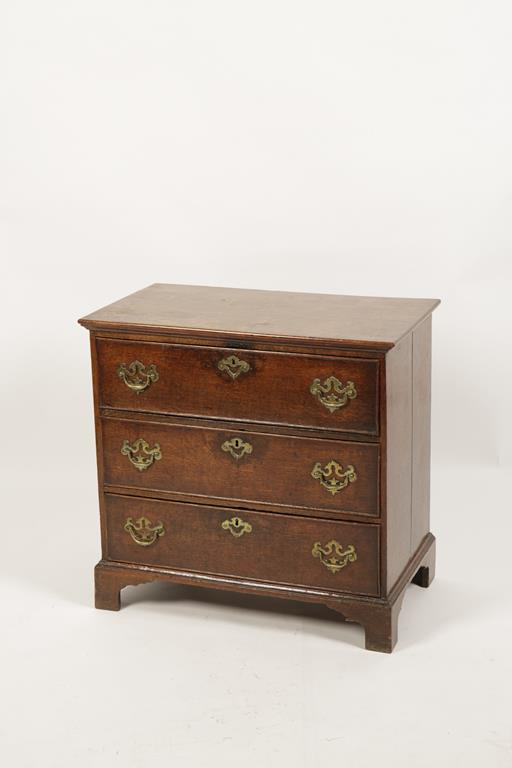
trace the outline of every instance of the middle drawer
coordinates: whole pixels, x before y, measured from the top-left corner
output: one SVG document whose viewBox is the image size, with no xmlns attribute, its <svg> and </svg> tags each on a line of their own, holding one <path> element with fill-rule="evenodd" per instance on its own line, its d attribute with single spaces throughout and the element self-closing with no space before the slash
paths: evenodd
<svg viewBox="0 0 512 768">
<path fill-rule="evenodd" d="M 197 499 L 215 499 L 253 506 L 289 507 L 303 513 L 304 509 L 325 516 L 352 515 L 379 517 L 379 446 L 374 444 L 280 435 L 206 427 L 120 419 L 104 417 L 103 425 L 104 481 L 106 485 L 165 493 Z"/>
</svg>

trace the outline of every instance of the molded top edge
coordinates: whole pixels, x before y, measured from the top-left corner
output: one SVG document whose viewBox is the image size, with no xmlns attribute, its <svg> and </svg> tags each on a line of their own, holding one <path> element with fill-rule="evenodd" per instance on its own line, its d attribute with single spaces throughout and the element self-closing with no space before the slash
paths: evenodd
<svg viewBox="0 0 512 768">
<path fill-rule="evenodd" d="M 398 341 L 426 318 L 440 303 L 438 299 L 372 297 L 326 294 L 303 293 L 156 283 L 81 318 L 78 322 L 90 330 L 160 334 L 193 335 L 207 337 L 228 337 L 257 340 L 274 339 L 302 344 L 319 342 L 345 346 L 383 350 L 392 348 Z"/>
</svg>

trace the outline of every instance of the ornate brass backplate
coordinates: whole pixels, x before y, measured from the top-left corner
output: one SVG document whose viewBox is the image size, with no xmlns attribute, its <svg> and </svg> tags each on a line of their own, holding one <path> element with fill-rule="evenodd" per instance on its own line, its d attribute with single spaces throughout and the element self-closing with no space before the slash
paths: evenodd
<svg viewBox="0 0 512 768">
<path fill-rule="evenodd" d="M 323 548 L 319 541 L 313 545 L 312 552 L 313 557 L 319 558 L 323 565 L 329 569 L 334 574 L 338 572 L 349 563 L 354 563 L 357 559 L 357 554 L 354 546 L 349 544 L 345 550 L 343 550 L 343 545 L 333 539 L 327 543 Z"/>
<path fill-rule="evenodd" d="M 146 367 L 142 362 L 136 360 L 128 365 L 123 363 L 119 365 L 117 372 L 120 379 L 133 391 L 139 394 L 148 388 L 150 384 L 158 381 L 159 375 L 156 366 L 152 364 Z"/>
<path fill-rule="evenodd" d="M 250 364 L 240 359 L 235 355 L 231 355 L 231 356 L 224 358 L 218 362 L 217 366 L 220 371 L 227 373 L 232 380 L 235 380 L 240 374 L 248 372 L 251 368 Z"/>
<path fill-rule="evenodd" d="M 165 531 L 163 524 L 159 522 L 154 526 L 152 526 L 151 522 L 147 517 L 142 517 L 135 521 L 129 516 L 124 526 L 124 530 L 128 532 L 136 543 L 141 546 L 149 546 L 155 542 L 160 537 L 164 535 Z"/>
<path fill-rule="evenodd" d="M 323 487 L 329 492 L 334 495 L 346 487 L 349 483 L 353 482 L 358 478 L 353 465 L 348 465 L 346 470 L 343 473 L 343 467 L 334 460 L 330 460 L 323 468 L 319 461 L 314 466 L 311 475 L 314 479 L 318 479 Z"/>
<path fill-rule="evenodd" d="M 228 530 L 234 537 L 241 537 L 245 533 L 252 533 L 252 525 L 244 521 L 239 517 L 232 517 L 231 519 L 227 519 L 222 522 L 221 526 L 224 530 Z"/>
<path fill-rule="evenodd" d="M 162 457 L 162 452 L 158 443 L 155 443 L 154 447 L 150 448 L 149 444 L 142 438 L 138 438 L 132 445 L 128 440 L 124 441 L 121 449 L 121 453 L 127 456 L 132 464 L 140 471 L 146 470 L 152 465 L 154 461 L 159 461 Z"/>
<path fill-rule="evenodd" d="M 232 457 L 237 460 L 241 459 L 246 454 L 251 454 L 253 450 L 253 446 L 249 443 L 244 441 L 240 438 L 236 437 L 226 441 L 222 444 L 221 449 L 226 452 L 229 452 Z"/>
<path fill-rule="evenodd" d="M 345 385 L 335 376 L 329 376 L 322 384 L 319 378 L 314 379 L 310 387 L 311 394 L 317 397 L 320 402 L 332 413 L 338 409 L 346 405 L 348 401 L 356 398 L 357 392 L 353 382 L 347 381 Z"/>
</svg>

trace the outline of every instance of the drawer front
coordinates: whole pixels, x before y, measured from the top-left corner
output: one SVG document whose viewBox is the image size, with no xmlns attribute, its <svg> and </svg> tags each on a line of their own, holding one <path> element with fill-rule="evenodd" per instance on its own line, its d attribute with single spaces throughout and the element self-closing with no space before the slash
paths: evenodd
<svg viewBox="0 0 512 768">
<path fill-rule="evenodd" d="M 107 407 L 161 413 L 316 427 L 376 435 L 378 431 L 378 362 L 374 360 L 252 351 L 212 347 L 203 347 L 109 340 L 97 340 L 100 387 L 100 405 Z"/>
<path fill-rule="evenodd" d="M 228 501 L 282 505 L 300 507 L 324 512 L 379 516 L 378 477 L 379 447 L 375 444 L 318 439 L 201 427 L 109 418 L 103 418 L 104 480 L 107 485 L 168 492 L 219 499 Z"/>
<path fill-rule="evenodd" d="M 369 595 L 379 595 L 379 527 L 375 525 L 319 520 L 267 513 L 249 512 L 217 507 L 133 498 L 106 494 L 106 507 L 108 559 L 117 561 L 172 568 L 279 583 L 323 588 L 335 591 Z"/>
</svg>

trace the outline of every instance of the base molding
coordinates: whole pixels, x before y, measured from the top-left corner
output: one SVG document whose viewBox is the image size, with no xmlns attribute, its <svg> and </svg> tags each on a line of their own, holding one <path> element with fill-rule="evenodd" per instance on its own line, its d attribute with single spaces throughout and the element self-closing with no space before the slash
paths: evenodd
<svg viewBox="0 0 512 768">
<path fill-rule="evenodd" d="M 99 609 L 118 611 L 121 607 L 120 592 L 125 586 L 134 586 L 155 581 L 161 581 L 276 597 L 307 602 L 321 603 L 340 614 L 346 620 L 361 624 L 365 628 L 366 649 L 390 653 L 397 642 L 398 617 L 407 586 L 411 582 L 422 587 L 428 587 L 434 578 L 435 564 L 435 537 L 429 532 L 422 542 L 388 595 L 383 598 L 358 597 L 323 590 L 266 583 L 232 577 L 227 577 L 102 560 L 95 566 L 95 606 Z"/>
</svg>

